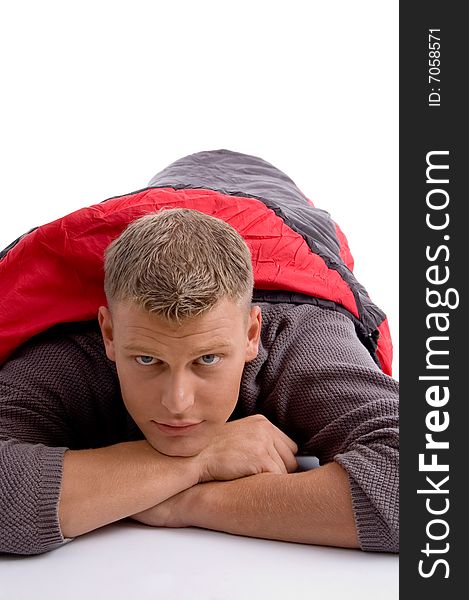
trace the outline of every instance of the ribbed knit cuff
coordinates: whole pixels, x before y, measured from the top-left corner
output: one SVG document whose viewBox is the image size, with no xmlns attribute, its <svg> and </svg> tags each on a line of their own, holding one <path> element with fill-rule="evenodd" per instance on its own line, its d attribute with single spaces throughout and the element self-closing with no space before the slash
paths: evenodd
<svg viewBox="0 0 469 600">
<path fill-rule="evenodd" d="M 63 536 L 61 532 L 58 514 L 58 505 L 60 497 L 60 493 L 63 469 L 64 452 L 69 448 L 63 447 L 44 447 L 44 452 L 41 460 L 42 468 L 40 479 L 38 506 L 37 537 L 39 546 L 45 551 L 51 550 L 67 541 Z"/>
<path fill-rule="evenodd" d="M 353 510 L 357 529 L 357 533 L 361 549 L 365 551 L 392 552 L 399 553 L 399 544 L 398 533 L 395 535 L 376 509 L 371 500 L 351 475 L 347 466 L 347 454 L 342 455 L 338 455 L 333 459 L 344 468 L 348 475 L 351 493 Z"/>
</svg>

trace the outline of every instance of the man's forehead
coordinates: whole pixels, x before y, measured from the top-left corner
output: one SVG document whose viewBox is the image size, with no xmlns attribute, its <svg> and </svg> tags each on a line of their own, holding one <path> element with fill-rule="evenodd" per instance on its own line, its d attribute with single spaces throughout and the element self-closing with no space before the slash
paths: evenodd
<svg viewBox="0 0 469 600">
<path fill-rule="evenodd" d="M 190 317 L 179 323 L 170 321 L 161 316 L 152 314 L 134 305 L 121 303 L 117 307 L 114 319 L 116 328 L 127 338 L 157 338 L 162 340 L 183 339 L 197 341 L 217 339 L 221 343 L 229 343 L 234 336 L 236 320 L 243 321 L 240 309 L 236 306 L 223 305 L 215 306 L 214 309 L 196 317 Z"/>
<path fill-rule="evenodd" d="M 232 343 L 233 336 L 231 334 L 234 328 L 218 328 L 199 330 L 201 331 L 193 330 L 187 331 L 183 326 L 170 331 L 155 327 L 146 327 L 132 326 L 128 325 L 125 329 L 125 335 L 126 343 L 132 343 L 142 340 L 156 340 L 162 344 L 169 343 L 173 340 L 180 340 L 187 343 L 205 343 L 206 340 L 211 343 L 215 342 L 228 345 Z"/>
</svg>

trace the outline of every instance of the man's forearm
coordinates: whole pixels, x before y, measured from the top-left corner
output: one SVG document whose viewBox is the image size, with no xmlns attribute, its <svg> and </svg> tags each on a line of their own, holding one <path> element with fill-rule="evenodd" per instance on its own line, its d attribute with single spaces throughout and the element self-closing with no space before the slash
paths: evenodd
<svg viewBox="0 0 469 600">
<path fill-rule="evenodd" d="M 213 482 L 201 484 L 191 489 L 187 495 L 187 501 L 181 509 L 185 511 L 189 524 L 194 526 L 254 537 L 322 545 L 355 548 L 359 547 L 347 474 L 341 466 L 334 462 L 310 471 L 284 475 L 262 474 L 226 482 Z"/>
<path fill-rule="evenodd" d="M 63 537 L 74 537 L 148 508 L 162 502 L 197 483 L 199 475 L 197 466 L 191 458 L 168 457 L 157 452 L 145 441 L 137 441 L 117 444 L 106 448 L 65 452 L 59 508 L 59 521 Z"/>
</svg>

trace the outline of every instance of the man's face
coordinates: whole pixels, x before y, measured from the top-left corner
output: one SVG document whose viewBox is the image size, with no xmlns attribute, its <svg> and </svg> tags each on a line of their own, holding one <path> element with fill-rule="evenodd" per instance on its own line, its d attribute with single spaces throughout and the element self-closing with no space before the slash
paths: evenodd
<svg viewBox="0 0 469 600">
<path fill-rule="evenodd" d="M 106 307 L 100 307 L 98 317 L 108 358 L 115 361 L 124 403 L 128 411 L 150 444 L 159 452 L 172 456 L 191 456 L 201 451 L 228 419 L 236 406 L 244 364 L 257 356 L 261 324 L 260 307 L 253 306 L 247 319 L 245 310 L 225 298 L 206 314 L 190 319 L 178 325 L 147 312 L 130 303 L 118 303 L 113 309 L 112 315 Z M 180 427 L 187 424 L 197 424 L 186 428 Z"/>
</svg>

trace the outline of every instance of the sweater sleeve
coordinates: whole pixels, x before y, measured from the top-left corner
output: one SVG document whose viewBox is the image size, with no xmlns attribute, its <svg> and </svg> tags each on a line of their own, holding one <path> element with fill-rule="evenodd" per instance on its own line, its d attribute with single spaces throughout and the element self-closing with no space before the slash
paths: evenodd
<svg viewBox="0 0 469 600">
<path fill-rule="evenodd" d="M 80 431 L 88 428 L 88 421 L 98 421 L 99 414 L 86 419 L 97 393 L 90 386 L 90 382 L 103 380 L 96 371 L 98 351 L 93 354 L 91 339 L 81 336 L 81 344 L 72 338 L 57 339 L 44 335 L 29 342 L 19 349 L 0 369 L 0 552 L 26 555 L 42 553 L 53 549 L 66 542 L 61 533 L 58 515 L 64 453 L 69 448 L 89 446 Z M 84 352 L 83 343 L 88 343 L 90 352 Z M 84 416 L 75 423 L 79 409 Z"/>
<path fill-rule="evenodd" d="M 361 548 L 370 551 L 399 552 L 399 458 L 398 425 L 398 383 L 380 370 L 356 335 L 353 322 L 341 313 L 311 305 L 300 305 L 282 309 L 280 318 L 273 321 L 265 334 L 271 338 L 267 361 L 264 366 L 268 392 L 263 402 L 262 411 L 297 443 L 301 453 L 317 456 L 321 465 L 333 461 L 340 464 L 348 475 L 356 524 Z"/>
</svg>

